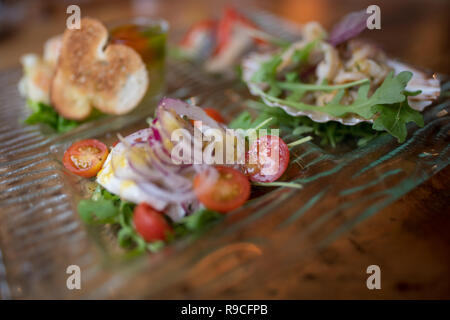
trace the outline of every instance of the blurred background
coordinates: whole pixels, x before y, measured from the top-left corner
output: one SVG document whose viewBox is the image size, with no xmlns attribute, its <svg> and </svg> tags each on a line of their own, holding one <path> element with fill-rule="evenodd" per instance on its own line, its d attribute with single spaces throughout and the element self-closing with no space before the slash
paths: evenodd
<svg viewBox="0 0 450 320">
<path fill-rule="evenodd" d="M 381 9 L 381 30 L 373 30 L 364 33 L 364 37 L 374 40 L 386 50 L 390 56 L 399 58 L 405 61 L 437 72 L 450 74 L 450 61 L 448 54 L 450 47 L 450 22 L 449 18 L 450 1 L 444 0 L 380 0 L 375 2 L 371 0 L 279 0 L 275 1 L 265 0 L 241 0 L 238 4 L 252 5 L 260 7 L 296 23 L 303 23 L 313 20 L 320 21 L 326 28 L 330 28 L 341 17 L 350 11 L 359 10 L 373 4 L 379 5 Z M 219 16 L 223 4 L 238 1 L 210 0 L 97 0 L 0 0 L 0 69 L 17 66 L 21 55 L 28 52 L 41 53 L 43 42 L 51 36 L 62 32 L 65 27 L 66 9 L 69 4 L 78 4 L 81 8 L 81 14 L 96 17 L 106 22 L 138 15 L 158 16 L 167 19 L 171 24 L 173 39 L 178 39 L 175 30 L 184 31 L 191 23 L 208 16 Z"/>
</svg>

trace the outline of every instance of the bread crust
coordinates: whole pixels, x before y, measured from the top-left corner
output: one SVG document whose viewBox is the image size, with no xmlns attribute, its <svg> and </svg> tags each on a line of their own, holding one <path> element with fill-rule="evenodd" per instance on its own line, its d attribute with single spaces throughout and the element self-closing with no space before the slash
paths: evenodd
<svg viewBox="0 0 450 320">
<path fill-rule="evenodd" d="M 64 117 L 69 119 L 80 120 L 87 118 L 94 107 L 104 113 L 118 115 L 126 113 L 135 108 L 147 91 L 148 83 L 148 77 L 145 65 L 138 53 L 131 48 L 120 44 L 108 44 L 108 32 L 104 25 L 96 19 L 84 18 L 81 21 L 81 29 L 68 29 L 64 32 L 61 49 L 54 78 L 51 83 L 50 98 L 55 109 Z M 137 85 L 128 93 L 123 91 L 130 88 L 130 81 Z"/>
</svg>

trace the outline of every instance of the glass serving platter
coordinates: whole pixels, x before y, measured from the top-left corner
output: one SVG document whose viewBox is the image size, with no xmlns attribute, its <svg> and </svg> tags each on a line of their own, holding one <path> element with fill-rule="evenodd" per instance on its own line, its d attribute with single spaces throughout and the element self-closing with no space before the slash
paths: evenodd
<svg viewBox="0 0 450 320">
<path fill-rule="evenodd" d="M 183 239 L 157 253 L 126 260 L 116 245 L 113 229 L 106 227 L 88 227 L 80 219 L 76 211 L 77 202 L 87 195 L 91 182 L 70 174 L 63 168 L 61 160 L 64 150 L 74 141 L 85 138 L 97 138 L 109 144 L 117 140 L 116 133 L 128 134 L 146 126 L 145 118 L 152 115 L 158 99 L 151 101 L 146 108 L 120 118 L 103 118 L 61 135 L 55 135 L 41 126 L 26 126 L 21 122 L 29 112 L 17 91 L 17 84 L 22 72 L 18 67 L 0 72 L 0 297 L 4 299 L 15 298 L 179 298 L 225 298 L 257 288 L 259 283 L 281 274 L 289 267 L 328 245 L 341 235 L 393 202 L 448 165 L 450 161 L 450 100 L 447 95 L 425 110 L 425 127 L 410 126 L 407 141 L 400 145 L 389 135 L 381 135 L 364 147 L 345 148 L 337 152 L 324 149 L 312 142 L 297 146 L 291 155 L 298 170 L 292 170 L 290 178 L 304 184 L 304 189 L 271 188 L 243 207 L 227 215 L 224 220 L 199 237 Z M 170 59 L 167 63 L 167 96 L 181 98 L 196 97 L 199 104 L 218 108 L 228 121 L 243 109 L 243 102 L 250 97 L 244 84 L 207 75 L 191 64 Z M 264 29 L 277 36 L 289 39 L 295 38 L 296 27 L 264 11 L 242 8 L 246 13 Z M 81 268 L 81 290 L 68 290 L 66 268 L 75 264 Z M 450 83 L 443 78 L 442 92 L 449 92 Z"/>
</svg>

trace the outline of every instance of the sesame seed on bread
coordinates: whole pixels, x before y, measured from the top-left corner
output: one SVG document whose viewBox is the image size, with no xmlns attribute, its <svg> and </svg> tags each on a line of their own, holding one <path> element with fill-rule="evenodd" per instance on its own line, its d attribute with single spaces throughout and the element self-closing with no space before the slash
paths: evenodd
<svg viewBox="0 0 450 320">
<path fill-rule="evenodd" d="M 61 49 L 54 78 L 51 83 L 50 98 L 55 109 L 64 117 L 69 119 L 82 120 L 89 116 L 93 107 L 105 113 L 117 115 L 124 114 L 136 107 L 146 93 L 149 82 L 145 64 L 139 54 L 130 47 L 119 44 L 108 44 L 108 32 L 104 25 L 97 20 L 90 18 L 82 18 L 80 29 L 68 29 L 64 32 Z"/>
</svg>

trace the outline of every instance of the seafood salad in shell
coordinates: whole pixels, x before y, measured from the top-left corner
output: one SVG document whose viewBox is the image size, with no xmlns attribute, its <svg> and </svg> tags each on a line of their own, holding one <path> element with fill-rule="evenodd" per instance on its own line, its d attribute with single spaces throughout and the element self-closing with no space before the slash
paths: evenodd
<svg viewBox="0 0 450 320">
<path fill-rule="evenodd" d="M 345 125 L 353 125 L 363 122 L 373 122 L 378 113 L 367 116 L 351 112 L 346 112 L 339 115 L 327 112 L 323 107 L 331 103 L 347 106 L 351 105 L 358 100 L 358 91 L 363 85 L 368 86 L 366 98 L 371 97 L 390 75 L 396 76 L 403 72 L 410 72 L 411 76 L 404 90 L 407 94 L 407 100 L 411 108 L 420 112 L 434 101 L 440 95 L 440 84 L 438 79 L 408 65 L 389 58 L 381 49 L 373 44 L 354 39 L 355 32 L 347 28 L 356 28 L 348 22 L 348 16 L 328 34 L 322 26 L 316 22 L 307 23 L 302 28 L 302 39 L 283 48 L 263 53 L 255 52 L 246 57 L 242 62 L 243 78 L 252 94 L 261 97 L 264 103 L 271 107 L 280 107 L 292 116 L 306 116 L 316 122 L 337 121 Z M 316 108 L 296 108 L 292 102 L 299 102 Z M 261 77 L 261 73 L 265 68 L 266 73 L 272 73 L 272 78 Z M 304 89 L 291 94 L 287 89 Z M 289 81 L 300 85 L 287 85 Z M 365 12 L 355 13 L 363 16 Z"/>
</svg>

